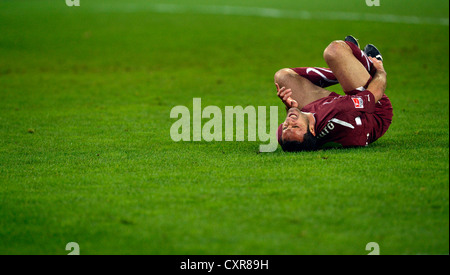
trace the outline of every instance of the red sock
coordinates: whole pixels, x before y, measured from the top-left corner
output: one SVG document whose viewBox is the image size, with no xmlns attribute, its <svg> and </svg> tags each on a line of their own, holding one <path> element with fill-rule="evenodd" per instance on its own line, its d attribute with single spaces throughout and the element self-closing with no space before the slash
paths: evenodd
<svg viewBox="0 0 450 275">
<path fill-rule="evenodd" d="M 296 73 L 305 78 L 309 80 L 314 84 L 323 88 L 339 83 L 335 76 L 333 72 L 329 69 L 328 68 L 314 67 L 299 67 L 297 68 L 292 68 Z"/>
</svg>

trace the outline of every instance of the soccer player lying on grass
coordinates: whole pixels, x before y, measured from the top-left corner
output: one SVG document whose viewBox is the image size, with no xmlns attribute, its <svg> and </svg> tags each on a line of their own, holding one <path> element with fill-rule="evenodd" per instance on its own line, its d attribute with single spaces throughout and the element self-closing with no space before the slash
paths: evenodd
<svg viewBox="0 0 450 275">
<path fill-rule="evenodd" d="M 277 133 L 279 143 L 284 151 L 306 151 L 315 150 L 325 147 L 329 144 L 337 144 L 344 147 L 366 146 L 381 137 L 386 132 L 390 125 L 393 117 L 392 106 L 388 97 L 384 94 L 386 86 L 386 73 L 384 69 L 382 56 L 376 47 L 370 44 L 365 47 L 364 51 L 360 50 L 357 40 L 351 36 L 347 36 L 344 41 L 334 41 L 324 50 L 324 59 L 330 68 L 308 67 L 281 69 L 275 74 L 274 78 L 278 96 L 286 106 L 287 116 L 285 120 L 279 127 Z M 341 85 L 346 95 L 341 95 L 324 89 L 337 83 Z"/>
</svg>

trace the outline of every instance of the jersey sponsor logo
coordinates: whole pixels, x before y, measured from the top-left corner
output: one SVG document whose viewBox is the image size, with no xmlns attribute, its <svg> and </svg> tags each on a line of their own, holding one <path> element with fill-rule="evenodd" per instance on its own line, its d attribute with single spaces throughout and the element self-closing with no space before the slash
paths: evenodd
<svg viewBox="0 0 450 275">
<path fill-rule="evenodd" d="M 352 97 L 352 98 L 355 108 L 364 108 L 364 103 L 362 98 L 360 97 Z"/>
<path fill-rule="evenodd" d="M 329 120 L 327 124 L 321 132 L 319 133 L 318 138 L 322 138 L 329 134 L 331 131 L 335 129 L 335 124 L 336 124 L 353 129 L 355 128 L 353 125 L 347 122 L 340 120 L 336 118 L 331 118 L 333 119 Z"/>
<path fill-rule="evenodd" d="M 320 133 L 318 137 L 318 138 L 322 138 L 332 131 L 335 127 L 333 123 L 330 120 L 328 123 Z"/>
</svg>

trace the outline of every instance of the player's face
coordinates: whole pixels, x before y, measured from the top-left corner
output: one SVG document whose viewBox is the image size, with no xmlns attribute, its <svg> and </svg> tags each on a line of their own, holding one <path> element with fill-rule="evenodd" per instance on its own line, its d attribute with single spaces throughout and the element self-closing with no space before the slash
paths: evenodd
<svg viewBox="0 0 450 275">
<path fill-rule="evenodd" d="M 282 127 L 282 139 L 286 141 L 296 141 L 303 142 L 303 136 L 307 133 L 308 125 L 308 117 L 297 108 L 289 109 L 285 120 Z"/>
</svg>

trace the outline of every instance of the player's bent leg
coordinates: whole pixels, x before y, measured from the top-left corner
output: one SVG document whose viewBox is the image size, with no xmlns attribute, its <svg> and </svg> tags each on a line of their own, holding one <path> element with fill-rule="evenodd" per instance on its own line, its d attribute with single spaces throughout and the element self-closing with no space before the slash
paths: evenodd
<svg viewBox="0 0 450 275">
<path fill-rule="evenodd" d="M 308 104 L 317 100 L 324 97 L 328 96 L 331 92 L 325 89 L 315 85 L 312 82 L 296 73 L 295 71 L 289 68 L 285 68 L 276 72 L 274 76 L 274 82 L 278 83 L 279 87 L 285 87 L 292 90 L 292 99 L 296 100 L 299 105 L 299 109 L 301 109 Z"/>
<path fill-rule="evenodd" d="M 341 40 L 337 40 L 332 42 L 324 51 L 324 58 L 326 62 L 335 75 L 338 80 L 344 91 L 351 91 L 356 89 L 367 84 L 371 77 L 367 69 L 363 65 L 355 56 L 352 50 L 348 44 Z"/>
</svg>

